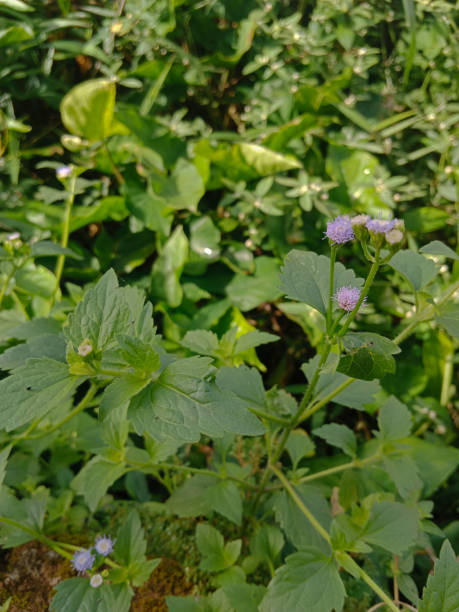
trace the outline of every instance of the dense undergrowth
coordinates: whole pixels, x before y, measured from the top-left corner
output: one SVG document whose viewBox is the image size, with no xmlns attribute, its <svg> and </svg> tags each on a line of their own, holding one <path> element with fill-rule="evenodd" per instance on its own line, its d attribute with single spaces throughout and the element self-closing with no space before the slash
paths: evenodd
<svg viewBox="0 0 459 612">
<path fill-rule="evenodd" d="M 0 537 L 5 567 L 26 552 L 52 550 L 68 562 L 45 596 L 55 612 L 122 610 L 155 609 L 176 612 L 315 612 L 384 610 L 459 611 L 456 555 L 459 551 L 457 430 L 459 419 L 455 371 L 459 331 L 458 278 L 458 16 L 454 1 L 323 0 L 123 0 L 100 2 L 0 0 L 0 475 Z M 20 596 L 2 576 L 0 610 L 22 610 Z M 184 588 L 154 591 L 154 581 L 167 581 L 168 566 Z"/>
</svg>

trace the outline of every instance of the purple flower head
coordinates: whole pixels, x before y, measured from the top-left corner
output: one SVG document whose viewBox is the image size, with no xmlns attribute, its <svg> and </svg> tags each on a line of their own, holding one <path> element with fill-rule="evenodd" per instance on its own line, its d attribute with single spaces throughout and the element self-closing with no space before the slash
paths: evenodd
<svg viewBox="0 0 459 612">
<path fill-rule="evenodd" d="M 56 175 L 58 179 L 64 179 L 69 177 L 72 173 L 72 167 L 70 166 L 62 166 L 56 169 Z"/>
<path fill-rule="evenodd" d="M 106 556 L 112 553 L 114 547 L 114 543 L 111 538 L 104 535 L 105 536 L 99 536 L 96 538 L 95 547 L 96 551 L 101 555 Z"/>
<path fill-rule="evenodd" d="M 91 550 L 87 549 L 80 549 L 79 551 L 75 552 L 73 557 L 72 564 L 73 568 L 80 573 L 84 573 L 86 571 L 91 569 L 95 560 L 95 555 L 91 554 Z"/>
<path fill-rule="evenodd" d="M 350 312 L 354 309 L 358 302 L 361 294 L 361 290 L 357 288 L 350 286 L 345 286 L 339 288 L 335 294 L 334 298 L 337 302 L 338 306 L 348 312 Z M 364 298 L 363 303 L 367 300 Z"/>
<path fill-rule="evenodd" d="M 334 221 L 329 221 L 327 224 L 327 229 L 324 235 L 329 238 L 332 243 L 337 244 L 341 244 L 345 243 L 354 239 L 354 233 L 351 221 L 349 217 L 345 215 L 337 216 Z"/>
<path fill-rule="evenodd" d="M 366 226 L 369 231 L 378 234 L 385 234 L 393 229 L 395 224 L 395 220 L 371 219 L 367 222 Z"/>
</svg>

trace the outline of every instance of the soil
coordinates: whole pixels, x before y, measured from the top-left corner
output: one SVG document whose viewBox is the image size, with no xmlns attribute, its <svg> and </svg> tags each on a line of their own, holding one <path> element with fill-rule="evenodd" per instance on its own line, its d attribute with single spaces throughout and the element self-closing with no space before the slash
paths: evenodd
<svg viewBox="0 0 459 612">
<path fill-rule="evenodd" d="M 8 612 L 47 612 L 53 595 L 53 588 L 62 580 L 76 575 L 69 562 L 40 542 L 29 542 L 6 552 L 0 560 L 0 605 L 4 603 L 11 595 L 12 599 Z M 193 585 L 187 580 L 181 565 L 173 559 L 163 558 L 161 563 L 155 570 L 148 581 L 141 587 L 136 589 L 130 612 L 167 612 L 165 597 L 169 595 L 185 596 L 193 591 Z"/>
</svg>

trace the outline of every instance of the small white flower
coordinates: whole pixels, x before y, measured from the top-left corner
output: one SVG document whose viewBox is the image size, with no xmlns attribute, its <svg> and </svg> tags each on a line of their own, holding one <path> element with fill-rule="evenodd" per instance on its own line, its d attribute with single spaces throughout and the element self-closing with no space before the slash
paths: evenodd
<svg viewBox="0 0 459 612">
<path fill-rule="evenodd" d="M 90 583 L 91 587 L 96 588 L 102 585 L 103 583 L 103 579 L 101 575 L 102 574 L 94 574 L 90 579 Z"/>
</svg>

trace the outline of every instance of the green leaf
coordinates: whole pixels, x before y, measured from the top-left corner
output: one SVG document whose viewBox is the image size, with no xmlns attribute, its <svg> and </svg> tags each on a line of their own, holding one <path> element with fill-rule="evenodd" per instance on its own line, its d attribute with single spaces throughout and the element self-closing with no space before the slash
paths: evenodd
<svg viewBox="0 0 459 612">
<path fill-rule="evenodd" d="M 209 216 L 202 216 L 190 224 L 190 248 L 202 258 L 211 260 L 217 258 L 220 252 L 220 242 L 221 234 L 217 227 L 213 223 Z"/>
<path fill-rule="evenodd" d="M 168 206 L 177 210 L 187 209 L 193 212 L 197 212 L 198 204 L 205 192 L 204 182 L 198 170 L 194 164 L 181 157 L 177 162 L 170 177 L 159 186 L 158 192 L 165 201 Z"/>
<path fill-rule="evenodd" d="M 459 303 L 449 302 L 436 309 L 435 318 L 438 324 L 446 330 L 449 334 L 455 338 L 459 338 Z"/>
<path fill-rule="evenodd" d="M 203 608 L 191 597 L 186 597 L 168 596 L 166 598 L 165 597 L 169 612 L 202 612 Z"/>
<path fill-rule="evenodd" d="M 101 419 L 105 419 L 109 413 L 111 411 L 124 404 L 137 394 L 150 383 L 150 380 L 146 378 L 140 378 L 131 374 L 127 374 L 116 378 L 105 388 L 100 405 L 100 415 Z"/>
<path fill-rule="evenodd" d="M 449 213 L 444 209 L 432 207 L 420 207 L 405 214 L 404 219 L 406 227 L 409 231 L 428 233 L 444 228 L 446 220 L 449 218 Z"/>
<path fill-rule="evenodd" d="M 202 355 L 215 356 L 219 346 L 218 336 L 211 331 L 205 330 L 192 330 L 187 332 L 181 342 L 182 346 L 183 346 L 194 352 Z"/>
<path fill-rule="evenodd" d="M 291 432 L 286 443 L 286 449 L 292 461 L 295 470 L 302 458 L 313 455 L 315 447 L 314 443 L 306 432 L 302 429 L 296 429 Z"/>
<path fill-rule="evenodd" d="M 443 446 L 436 443 L 431 443 L 417 438 L 411 437 L 403 440 L 403 445 L 408 448 L 411 456 L 416 463 L 421 480 L 425 483 L 423 493 L 425 497 L 431 496 L 457 469 L 459 465 L 459 449 L 449 446 Z"/>
<path fill-rule="evenodd" d="M 94 456 L 89 462 L 85 464 L 78 474 L 73 480 L 71 484 L 76 493 L 82 495 L 85 499 L 91 512 L 95 511 L 101 499 L 111 485 L 125 473 L 126 467 L 124 462 L 116 463 L 110 462 L 99 456 Z"/>
<path fill-rule="evenodd" d="M 66 344 L 62 334 L 46 334 L 40 336 L 32 337 L 28 342 L 14 346 L 6 350 L 0 357 L 0 369 L 9 370 L 16 368 L 24 364 L 27 359 L 36 358 L 47 358 L 61 362 L 65 362 L 65 352 Z"/>
<path fill-rule="evenodd" d="M 2 485 L 5 475 L 5 474 L 7 463 L 8 458 L 12 448 L 11 444 L 7 446 L 0 452 L 0 486 Z"/>
<path fill-rule="evenodd" d="M 231 481 L 221 481 L 205 489 L 203 495 L 212 509 L 236 524 L 241 526 L 242 516 L 242 499 L 241 494 L 236 484 Z"/>
<path fill-rule="evenodd" d="M 288 156 L 278 153 L 260 145 L 249 143 L 239 143 L 239 148 L 243 158 L 246 163 L 257 171 L 261 176 L 302 167 L 299 161 L 292 156 Z"/>
<path fill-rule="evenodd" d="M 40 241 L 32 244 L 31 252 L 32 256 L 36 257 L 47 256 L 54 256 L 65 255 L 68 257 L 76 259 L 82 259 L 81 255 L 78 254 L 68 248 L 65 248 L 57 244 L 50 241 Z"/>
<path fill-rule="evenodd" d="M 402 498 L 408 499 L 416 492 L 421 491 L 423 487 L 423 483 L 419 476 L 418 470 L 415 462 L 410 456 L 404 455 L 395 455 L 391 454 L 390 456 L 385 456 L 383 460 L 383 467 L 395 484 Z"/>
<path fill-rule="evenodd" d="M 118 283 L 116 275 L 113 270 L 109 270 L 101 278 L 96 285 L 88 290 L 73 312 L 68 316 L 68 325 L 64 330 L 64 334 L 76 350 L 83 341 L 90 341 L 95 351 L 103 350 L 114 344 L 116 335 L 127 334 L 132 328 L 130 310 L 125 298 L 127 294 L 118 288 Z"/>
<path fill-rule="evenodd" d="M 209 487 L 215 485 L 216 478 L 199 474 L 188 479 L 179 487 L 173 491 L 166 503 L 167 508 L 180 517 L 192 517 L 208 515 L 212 510 L 210 501 L 208 501 L 205 495 L 205 490 Z"/>
<path fill-rule="evenodd" d="M 425 287 L 437 274 L 437 268 L 434 262 L 420 254 L 410 250 L 404 250 L 397 252 L 390 260 L 388 264 L 405 277 L 412 286 L 415 291 L 418 291 Z"/>
<path fill-rule="evenodd" d="M 435 240 L 430 242 L 426 245 L 420 248 L 419 251 L 424 254 L 434 255 L 438 255 L 442 256 L 456 260 L 459 260 L 459 256 L 448 246 L 439 240 Z"/>
<path fill-rule="evenodd" d="M 302 612 L 306 609 L 310 612 L 341 612 L 344 604 L 345 592 L 335 561 L 317 550 L 309 549 L 290 555 L 286 560 L 286 564 L 277 570 L 273 579 L 269 584 L 267 593 L 260 606 L 260 612 L 278 612 L 282 610 L 290 612 Z"/>
<path fill-rule="evenodd" d="M 313 434 L 322 438 L 328 443 L 341 449 L 348 455 L 352 457 L 356 457 L 357 444 L 354 432 L 346 426 L 334 423 L 325 425 L 312 431 Z"/>
<path fill-rule="evenodd" d="M 121 348 L 121 353 L 126 362 L 136 370 L 144 375 L 150 375 L 158 370 L 161 366 L 160 357 L 158 353 L 150 344 L 132 336 L 120 335 L 117 340 Z"/>
<path fill-rule="evenodd" d="M 241 540 L 236 540 L 225 545 L 223 537 L 217 529 L 205 523 L 199 523 L 196 529 L 196 541 L 199 552 L 205 557 L 198 567 L 206 571 L 216 572 L 221 571 L 230 567 L 235 563 L 240 554 Z"/>
<path fill-rule="evenodd" d="M 224 597 L 224 605 L 226 604 L 232 612 L 244 611 L 245 612 L 258 612 L 260 603 L 264 595 L 266 590 L 264 586 L 260 585 L 242 583 L 240 584 L 229 584 L 224 586 L 215 593 L 216 596 L 217 594 Z M 224 612 L 221 604 L 219 604 L 218 611 Z"/>
<path fill-rule="evenodd" d="M 0 8 L 3 7 L 21 12 L 26 12 L 35 10 L 30 6 L 25 2 L 21 0 L 0 0 Z"/>
<path fill-rule="evenodd" d="M 285 490 L 274 495 L 273 504 L 277 521 L 292 544 L 298 549 L 309 547 L 314 547 L 322 551 L 328 555 L 330 551 L 330 547 L 320 534 L 318 533 L 298 507 L 295 502 Z M 314 516 L 324 528 L 327 532 L 331 523 L 331 516 L 329 504 L 322 493 L 317 488 L 304 484 L 295 487 L 296 492 Z"/>
<path fill-rule="evenodd" d="M 350 332 L 346 334 L 342 339 L 343 346 L 347 353 L 342 355 L 338 364 L 337 371 L 351 377 L 363 380 L 372 380 L 376 378 L 382 378 L 386 373 L 395 373 L 395 361 L 392 355 L 400 352 L 400 348 L 390 340 L 377 334 L 367 332 L 355 333 Z"/>
<path fill-rule="evenodd" d="M 177 226 L 165 245 L 160 255 L 153 264 L 151 286 L 151 294 L 154 299 L 166 301 L 169 306 L 176 307 L 180 305 L 183 295 L 183 291 L 179 281 L 184 266 L 188 256 L 188 240 L 183 230 L 182 226 Z"/>
<path fill-rule="evenodd" d="M 367 381 L 357 380 L 339 393 L 333 398 L 333 402 L 359 410 L 364 410 L 366 404 L 371 404 L 379 390 L 380 386 L 378 381 Z M 325 364 L 324 372 L 320 378 L 316 388 L 317 401 L 325 397 L 339 386 L 351 378 L 337 372 L 330 372 L 328 367 L 332 365 L 332 357 L 330 357 Z M 301 368 L 310 383 L 320 359 L 318 355 L 306 363 L 302 364 Z"/>
<path fill-rule="evenodd" d="M 280 338 L 273 334 L 256 330 L 252 330 L 239 337 L 236 342 L 234 350 L 234 354 L 242 353 L 250 349 L 261 345 L 278 341 Z"/>
<path fill-rule="evenodd" d="M 27 264 L 16 272 L 15 279 L 17 287 L 26 292 L 33 295 L 37 295 L 44 298 L 50 298 L 54 293 L 56 286 L 56 278 L 52 272 L 43 266 L 28 262 Z"/>
<path fill-rule="evenodd" d="M 55 588 L 56 592 L 51 602 L 50 610 L 53 612 L 66 612 L 71 609 L 74 612 L 89 612 L 95 610 L 99 612 L 113 612 L 116 608 L 116 603 L 115 598 L 110 586 L 105 583 L 96 589 L 90 585 L 89 578 L 72 578 L 59 582 Z"/>
<path fill-rule="evenodd" d="M 92 142 L 104 140 L 111 134 L 113 121 L 116 92 L 116 87 L 114 81 L 104 78 L 99 78 L 82 82 L 71 89 L 64 97 L 60 106 L 61 117 L 64 125 L 69 132 Z"/>
<path fill-rule="evenodd" d="M 286 257 L 280 276 L 282 290 L 289 298 L 306 303 L 325 315 L 328 307 L 329 291 L 329 281 L 330 259 L 323 255 L 318 255 L 313 252 L 293 250 Z M 346 270 L 342 264 L 338 262 L 335 264 L 334 281 L 334 290 L 342 286 L 362 287 L 364 280 L 357 278 L 352 270 Z"/>
<path fill-rule="evenodd" d="M 408 436 L 411 432 L 412 420 L 411 414 L 406 406 L 393 396 L 390 396 L 384 403 L 379 411 L 378 420 L 379 429 L 384 440 L 390 441 L 399 440 Z"/>
<path fill-rule="evenodd" d="M 419 612 L 456 612 L 459 608 L 459 563 L 451 545 L 448 540 L 444 540 L 439 557 L 435 563 L 433 574 L 429 575 L 426 586 L 424 588 L 421 600 L 418 607 Z"/>
<path fill-rule="evenodd" d="M 400 503 L 395 502 L 383 501 L 372 506 L 369 519 L 363 533 L 362 537 L 367 543 L 376 545 L 394 554 L 402 554 L 408 550 L 415 542 L 418 534 L 418 512 L 416 508 L 410 507 Z"/>
<path fill-rule="evenodd" d="M 40 359 L 29 359 L 26 364 L 15 369 L 11 375 L 0 381 L 0 396 L 2 400 L 0 406 L 0 428 L 10 431 L 35 419 L 41 418 L 52 410 L 62 405 L 71 398 L 77 387 L 83 382 L 83 378 L 70 375 L 68 365 L 46 358 Z"/>
<path fill-rule="evenodd" d="M 278 276 L 279 268 L 277 261 L 273 258 L 265 256 L 260 256 L 255 259 L 255 270 L 254 275 L 236 274 L 226 287 L 226 292 L 232 303 L 242 311 L 246 311 L 255 308 L 263 302 L 270 302 L 276 300 L 281 294 L 277 288 L 275 280 Z"/>
<path fill-rule="evenodd" d="M 166 200 L 161 196 L 149 192 L 144 185 L 137 181 L 129 180 L 129 173 L 126 179 L 125 194 L 126 192 L 126 206 L 129 212 L 142 222 L 148 229 L 159 232 L 165 236 L 169 235 L 173 217 L 171 208 L 167 204 Z"/>
<path fill-rule="evenodd" d="M 136 510 L 132 510 L 119 529 L 117 533 L 116 542 L 114 548 L 114 558 L 120 563 L 127 566 L 134 562 L 145 558 L 147 543 L 144 537 L 144 531 L 141 525 L 140 519 Z"/>
<path fill-rule="evenodd" d="M 281 552 L 284 545 L 284 538 L 281 532 L 277 527 L 270 525 L 262 525 L 252 538 L 250 546 L 251 552 L 263 561 L 270 559 L 273 563 Z"/>
</svg>

